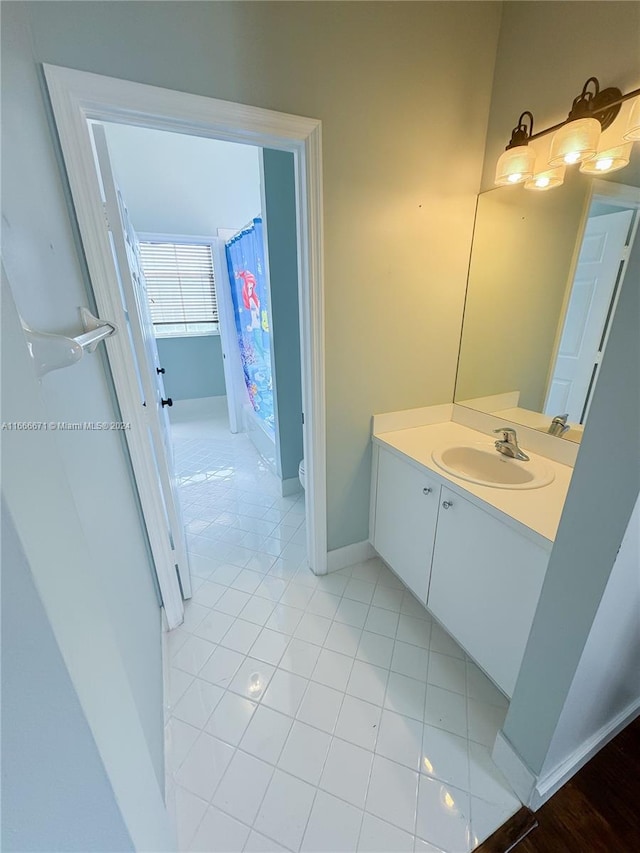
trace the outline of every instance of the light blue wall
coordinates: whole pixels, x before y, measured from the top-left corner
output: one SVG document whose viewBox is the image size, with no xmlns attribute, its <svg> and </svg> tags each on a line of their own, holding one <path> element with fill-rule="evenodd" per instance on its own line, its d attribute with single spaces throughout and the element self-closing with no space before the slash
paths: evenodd
<svg viewBox="0 0 640 853">
<path fill-rule="evenodd" d="M 265 217 L 268 245 L 273 343 L 273 372 L 279 447 L 280 472 L 283 479 L 297 478 L 299 463 L 303 455 L 303 443 L 301 417 L 302 409 L 299 322 L 295 192 L 294 161 L 292 153 L 266 149 L 263 152 L 264 171 Z"/>
<path fill-rule="evenodd" d="M 57 851 L 127 851 L 134 850 L 98 752 L 34 583 L 29 566 L 12 521 L 2 501 L 2 520 L 2 847 L 4 851 L 53 853 Z"/>
<path fill-rule="evenodd" d="M 175 400 L 195 399 L 226 394 L 220 335 L 208 335 L 203 336 L 158 338 L 157 343 L 161 366 L 165 368 L 164 382 L 166 394 Z"/>
</svg>

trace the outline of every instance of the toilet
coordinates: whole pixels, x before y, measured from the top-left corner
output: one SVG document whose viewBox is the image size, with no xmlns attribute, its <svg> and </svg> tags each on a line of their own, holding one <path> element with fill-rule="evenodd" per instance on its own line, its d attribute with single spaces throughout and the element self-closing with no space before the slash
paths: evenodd
<svg viewBox="0 0 640 853">
<path fill-rule="evenodd" d="M 305 488 L 305 463 L 303 458 L 299 464 L 298 472 L 299 478 L 300 483 L 304 491 Z"/>
</svg>

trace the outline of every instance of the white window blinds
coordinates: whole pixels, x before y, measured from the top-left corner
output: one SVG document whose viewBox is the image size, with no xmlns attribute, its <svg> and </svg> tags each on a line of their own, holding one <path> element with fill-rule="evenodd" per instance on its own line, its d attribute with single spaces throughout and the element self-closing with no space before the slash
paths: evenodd
<svg viewBox="0 0 640 853">
<path fill-rule="evenodd" d="M 210 245 L 182 243 L 140 241 L 140 252 L 153 324 L 159 328 L 179 325 L 202 324 L 218 324 L 218 314 L 211 249 Z"/>
</svg>

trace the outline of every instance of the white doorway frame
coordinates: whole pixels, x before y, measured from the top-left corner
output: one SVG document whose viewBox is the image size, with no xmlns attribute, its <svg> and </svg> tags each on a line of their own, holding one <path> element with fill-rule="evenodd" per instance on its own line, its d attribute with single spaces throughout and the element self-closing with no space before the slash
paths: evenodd
<svg viewBox="0 0 640 853">
<path fill-rule="evenodd" d="M 306 477 L 307 554 L 311 569 L 317 574 L 327 573 L 326 436 L 325 407 L 323 253 L 321 122 L 311 119 L 47 64 L 43 66 L 99 316 L 113 320 L 120 329 L 126 329 L 126 319 L 110 269 L 109 244 L 105 238 L 104 217 L 88 121 L 112 122 L 288 151 L 294 154 L 297 226 L 299 307 Z M 139 405 L 129 377 L 135 375 L 132 352 L 126 336 L 121 334 L 106 339 L 107 352 L 124 421 L 131 421 L 130 452 L 138 488 L 157 492 L 151 457 Z M 165 602 L 165 608 L 183 606 L 181 602 Z M 161 521 L 146 518 L 147 526 Z"/>
</svg>

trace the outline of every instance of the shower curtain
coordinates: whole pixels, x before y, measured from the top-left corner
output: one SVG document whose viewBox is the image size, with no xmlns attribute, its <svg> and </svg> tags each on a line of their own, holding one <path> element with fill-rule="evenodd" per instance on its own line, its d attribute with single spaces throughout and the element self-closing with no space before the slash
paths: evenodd
<svg viewBox="0 0 640 853">
<path fill-rule="evenodd" d="M 253 409 L 270 438 L 275 441 L 275 433 L 270 334 L 270 315 L 265 269 L 262 218 L 255 218 L 250 224 L 225 244 L 225 249 L 233 302 L 235 324 L 245 382 Z"/>
</svg>

